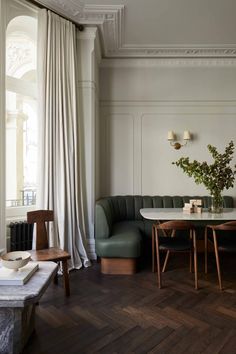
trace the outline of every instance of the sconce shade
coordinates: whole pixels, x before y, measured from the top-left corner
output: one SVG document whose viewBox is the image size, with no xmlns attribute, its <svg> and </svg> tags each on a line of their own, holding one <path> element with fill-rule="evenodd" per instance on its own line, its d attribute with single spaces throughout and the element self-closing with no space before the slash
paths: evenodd
<svg viewBox="0 0 236 354">
<path fill-rule="evenodd" d="M 191 140 L 190 132 L 188 131 L 184 131 L 183 138 L 183 140 Z"/>
<path fill-rule="evenodd" d="M 168 131 L 168 140 L 174 140 L 175 138 L 173 131 Z"/>
</svg>

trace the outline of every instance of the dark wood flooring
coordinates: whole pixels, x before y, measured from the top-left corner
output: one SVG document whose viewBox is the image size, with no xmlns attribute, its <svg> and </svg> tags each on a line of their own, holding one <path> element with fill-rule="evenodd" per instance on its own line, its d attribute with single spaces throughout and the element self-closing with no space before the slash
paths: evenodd
<svg viewBox="0 0 236 354">
<path fill-rule="evenodd" d="M 195 353 L 214 354 L 218 353 L 231 354 L 236 353 L 236 270 L 234 257 L 223 255 L 223 282 L 225 289 L 222 293 L 218 288 L 214 258 L 210 259 L 209 275 L 205 276 L 202 271 L 203 259 L 199 258 L 199 283 L 200 287 L 199 291 L 194 290 L 193 274 L 188 273 L 188 259 L 183 263 L 185 255 L 172 255 L 166 271 L 163 276 L 164 289 L 158 290 L 156 283 L 156 274 L 151 273 L 151 266 L 147 265 L 136 274 L 131 276 L 108 276 L 100 274 L 100 265 L 95 262 L 91 268 L 70 272 L 71 298 L 65 298 L 61 280 L 58 286 L 53 284 L 49 288 L 37 306 L 36 325 L 36 330 L 26 347 L 23 354 L 90 354 L 94 353 L 107 354 L 133 354 L 157 353 L 164 354 Z"/>
</svg>

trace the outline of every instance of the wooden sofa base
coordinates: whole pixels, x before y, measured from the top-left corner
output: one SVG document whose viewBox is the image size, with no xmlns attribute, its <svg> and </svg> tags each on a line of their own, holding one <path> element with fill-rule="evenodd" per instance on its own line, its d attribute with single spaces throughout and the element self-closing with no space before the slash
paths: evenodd
<svg viewBox="0 0 236 354">
<path fill-rule="evenodd" d="M 137 261 L 136 258 L 101 258 L 101 272 L 104 274 L 111 274 L 130 275 L 136 273 L 136 265 Z"/>
</svg>

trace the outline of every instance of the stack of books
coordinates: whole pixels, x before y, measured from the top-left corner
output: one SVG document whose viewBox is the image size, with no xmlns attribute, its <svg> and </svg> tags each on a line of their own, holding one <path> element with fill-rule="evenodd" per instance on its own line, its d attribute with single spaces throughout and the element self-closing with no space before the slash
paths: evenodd
<svg viewBox="0 0 236 354">
<path fill-rule="evenodd" d="M 11 269 L 6 268 L 1 265 L 0 266 L 0 285 L 24 285 L 32 276 L 37 270 L 39 267 L 38 263 L 34 262 L 29 262 L 28 264 L 16 271 Z"/>
<path fill-rule="evenodd" d="M 190 203 L 185 203 L 183 208 L 183 212 L 186 213 L 201 213 L 202 211 L 202 200 L 193 199 L 188 202 Z"/>
</svg>

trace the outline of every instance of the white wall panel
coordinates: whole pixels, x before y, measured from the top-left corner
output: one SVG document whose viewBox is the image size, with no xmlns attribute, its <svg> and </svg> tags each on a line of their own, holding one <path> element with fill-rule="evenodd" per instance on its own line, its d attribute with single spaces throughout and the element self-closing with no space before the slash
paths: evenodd
<svg viewBox="0 0 236 354">
<path fill-rule="evenodd" d="M 178 114 L 174 115 L 168 114 L 148 114 L 142 116 L 142 153 L 141 157 L 142 163 L 142 185 L 141 194 L 154 195 L 163 195 L 206 194 L 208 193 L 202 185 L 196 185 L 193 179 L 187 176 L 178 168 L 171 163 L 183 156 L 189 156 L 191 160 L 196 159 L 200 161 L 211 161 L 211 157 L 206 147 L 210 143 L 216 146 L 219 150 L 223 152 L 226 144 L 232 139 L 235 141 L 236 137 L 236 124 L 235 114 L 226 114 L 222 111 L 221 115 L 217 114 L 213 116 L 208 114 Z M 175 150 L 166 139 L 168 130 L 175 131 L 183 143 L 182 136 L 184 130 L 189 130 L 193 135 L 193 140 L 179 150 Z M 223 194 L 236 195 L 236 189 L 234 188 Z"/>
<path fill-rule="evenodd" d="M 111 114 L 106 117 L 106 124 L 105 157 L 105 168 L 102 179 L 105 183 L 103 189 L 105 195 L 118 195 L 133 194 L 133 181 L 134 159 L 133 161 L 134 153 L 134 124 L 132 115 L 128 114 Z"/>
</svg>

